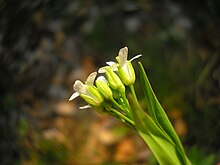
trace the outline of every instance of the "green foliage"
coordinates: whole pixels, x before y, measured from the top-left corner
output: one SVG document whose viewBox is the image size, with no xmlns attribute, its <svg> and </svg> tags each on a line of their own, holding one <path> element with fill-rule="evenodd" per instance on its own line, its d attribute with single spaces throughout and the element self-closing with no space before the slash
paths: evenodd
<svg viewBox="0 0 220 165">
<path fill-rule="evenodd" d="M 141 83 L 144 88 L 145 98 L 146 104 L 147 102 L 148 111 L 150 115 L 154 121 L 158 126 L 160 128 L 166 133 L 168 134 L 168 135 L 176 145 L 177 145 L 178 149 L 182 155 L 182 157 L 185 163 L 188 161 L 184 158 L 186 158 L 184 154 L 184 150 L 182 145 L 175 131 L 166 114 L 159 102 L 156 96 L 153 91 L 149 81 L 143 67 L 141 63 L 139 61 L 139 68 L 141 80 Z"/>
<path fill-rule="evenodd" d="M 153 153 L 159 163 L 165 165 L 179 165 L 184 164 L 184 163 L 176 146 L 175 145 L 167 135 L 158 127 L 150 116 L 142 110 L 137 100 L 133 99 L 130 100 L 134 100 L 131 104 L 133 116 L 134 116 L 135 126 L 137 130 L 137 131 L 149 147 Z"/>
<path fill-rule="evenodd" d="M 160 164 L 168 165 L 171 164 L 191 164 L 186 155 L 179 139 L 166 114 L 157 99 L 152 89 L 143 67 L 139 62 L 139 68 L 142 86 L 144 88 L 146 100 L 148 108 L 149 115 L 144 111 L 142 109 L 137 99 L 133 86 L 131 86 L 131 90 L 134 98 L 131 101 L 132 112 L 134 119 L 136 128 L 141 137 L 142 137 L 154 154 Z"/>
</svg>

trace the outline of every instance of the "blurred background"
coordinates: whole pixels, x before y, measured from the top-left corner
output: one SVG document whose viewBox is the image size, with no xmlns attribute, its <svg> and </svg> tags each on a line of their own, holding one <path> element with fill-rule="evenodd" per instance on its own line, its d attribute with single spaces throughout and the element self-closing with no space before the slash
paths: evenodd
<svg viewBox="0 0 220 165">
<path fill-rule="evenodd" d="M 143 54 L 141 60 L 146 70 L 154 90 L 162 105 L 166 111 L 182 141 L 189 156 L 194 161 L 203 160 L 204 165 L 209 164 L 219 164 L 220 158 L 220 75 L 220 2 L 210 0 L 178 1 L 166 0 L 140 0 L 136 1 L 128 0 L 99 0 L 0 0 L 0 88 L 0 165 L 7 165 L 19 164 L 26 165 L 93 165 L 100 164 L 107 165 L 130 164 L 148 164 L 153 165 L 157 164 L 151 153 L 135 132 L 116 119 L 110 116 L 101 115 L 90 109 L 86 110 L 78 110 L 78 106 L 85 104 L 80 98 L 71 102 L 67 101 L 73 92 L 72 85 L 76 79 L 85 80 L 89 73 L 96 70 L 110 60 L 114 60 L 120 48 L 129 46 L 129 59 L 138 54 Z M 137 80 L 136 88 L 142 102 L 143 94 Z M 134 61 L 134 67 L 136 67 L 137 61 Z"/>
</svg>

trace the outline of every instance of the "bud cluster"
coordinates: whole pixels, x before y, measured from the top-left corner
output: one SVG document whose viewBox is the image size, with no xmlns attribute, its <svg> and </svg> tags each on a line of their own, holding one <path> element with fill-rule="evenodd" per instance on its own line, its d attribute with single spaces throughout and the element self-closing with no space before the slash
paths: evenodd
<svg viewBox="0 0 220 165">
<path fill-rule="evenodd" d="M 117 63 L 113 62 L 106 62 L 108 66 L 101 67 L 98 71 L 100 73 L 105 73 L 105 77 L 100 75 L 96 80 L 97 72 L 94 72 L 89 75 L 85 83 L 83 83 L 79 80 L 76 80 L 73 86 L 73 88 L 76 92 L 71 96 L 69 100 L 72 100 L 79 96 L 85 100 L 89 104 L 78 108 L 83 109 L 91 107 L 95 109 L 99 112 L 103 112 L 111 114 L 119 118 L 123 121 L 133 123 L 130 120 L 132 117 L 130 110 L 130 106 L 125 93 L 126 86 L 134 85 L 135 79 L 135 73 L 131 61 L 135 59 L 140 57 L 141 55 L 136 56 L 130 60 L 127 60 L 128 53 L 128 49 L 129 48 L 125 47 L 120 50 L 116 59 Z"/>
</svg>

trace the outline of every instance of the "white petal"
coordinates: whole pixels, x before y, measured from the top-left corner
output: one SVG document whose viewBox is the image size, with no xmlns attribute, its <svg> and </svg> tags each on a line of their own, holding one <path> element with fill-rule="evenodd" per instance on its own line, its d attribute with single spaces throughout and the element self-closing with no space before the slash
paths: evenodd
<svg viewBox="0 0 220 165">
<path fill-rule="evenodd" d="M 80 80 L 76 80 L 73 86 L 74 90 L 80 94 L 83 94 L 81 93 L 85 94 L 86 92 L 86 87 Z"/>
<path fill-rule="evenodd" d="M 124 72 L 125 72 L 127 76 L 131 77 L 130 69 L 129 68 L 128 64 L 125 64 L 122 68 Z"/>
<path fill-rule="evenodd" d="M 142 56 L 142 54 L 140 54 L 133 57 L 133 58 L 129 60 L 130 62 Z"/>
<path fill-rule="evenodd" d="M 101 67 L 98 71 L 98 73 L 105 73 L 106 71 L 106 67 Z"/>
<path fill-rule="evenodd" d="M 97 75 L 97 72 L 92 72 L 88 77 L 86 81 L 86 84 L 91 85 L 93 85 L 95 79 Z"/>
<path fill-rule="evenodd" d="M 97 80 L 106 82 L 107 84 L 107 81 L 105 77 L 103 76 L 99 76 L 97 79 Z"/>
<path fill-rule="evenodd" d="M 111 70 L 116 71 L 118 71 L 117 64 L 116 63 L 114 64 L 110 66 L 109 66 Z"/>
<path fill-rule="evenodd" d="M 110 66 L 111 70 L 116 71 L 118 71 L 117 65 L 112 65 L 114 66 Z"/>
<path fill-rule="evenodd" d="M 118 61 L 120 66 L 122 66 L 126 63 L 128 54 L 128 49 L 129 48 L 125 47 L 121 49 L 120 50 L 118 54 L 119 60 L 120 61 Z"/>
<path fill-rule="evenodd" d="M 80 95 L 78 94 L 80 93 L 77 92 L 73 93 L 71 97 L 70 96 L 69 101 L 73 100 L 74 99 Z"/>
<path fill-rule="evenodd" d="M 116 63 L 112 61 L 107 62 L 105 63 L 110 66 L 115 65 L 116 65 Z"/>
<path fill-rule="evenodd" d="M 79 109 L 84 109 L 93 108 L 89 105 L 84 105 L 86 106 L 79 107 Z"/>
</svg>

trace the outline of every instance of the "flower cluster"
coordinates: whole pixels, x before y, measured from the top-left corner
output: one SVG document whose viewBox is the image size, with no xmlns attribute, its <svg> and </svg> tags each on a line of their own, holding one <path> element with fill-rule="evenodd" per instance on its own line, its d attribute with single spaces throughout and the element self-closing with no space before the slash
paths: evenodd
<svg viewBox="0 0 220 165">
<path fill-rule="evenodd" d="M 130 120 L 132 117 L 130 110 L 130 106 L 125 94 L 126 86 L 134 85 L 135 79 L 135 73 L 131 61 L 140 57 L 142 55 L 138 55 L 129 60 L 127 60 L 128 53 L 128 49 L 129 48 L 125 47 L 120 50 L 116 59 L 117 62 L 106 62 L 107 66 L 101 67 L 98 71 L 98 73 L 104 73 L 105 77 L 101 75 L 97 77 L 97 72 L 94 72 L 89 75 L 85 83 L 83 83 L 79 80 L 76 80 L 73 86 L 75 93 L 70 97 L 70 101 L 74 99 L 79 96 L 85 100 L 89 104 L 82 107 L 78 107 L 81 109 L 90 108 L 92 107 L 100 112 L 103 112 L 111 114 L 121 119 L 126 122 L 130 122 L 132 124 Z"/>
<path fill-rule="evenodd" d="M 75 91 L 69 100 L 72 100 L 79 96 L 85 100 L 89 105 L 84 106 L 79 109 L 92 108 L 101 113 L 106 113 L 119 118 L 123 122 L 135 129 L 151 150 L 159 164 L 191 165 L 190 161 L 185 153 L 184 149 L 174 129 L 165 112 L 156 97 L 153 91 L 142 64 L 139 61 L 140 82 L 144 92 L 147 109 L 143 110 L 143 109 L 139 102 L 134 87 L 135 79 L 135 74 L 134 69 L 131 63 L 133 60 L 138 58 L 142 55 L 138 55 L 127 61 L 128 52 L 128 48 L 126 47 L 120 49 L 117 57 L 116 58 L 116 62 L 106 62 L 107 66 L 102 67 L 96 72 L 91 73 L 88 77 L 85 83 L 83 83 L 79 80 L 75 81 L 73 88 Z M 126 92 L 127 87 L 130 88 L 131 95 L 129 95 L 129 101 L 126 96 L 127 90 Z M 97 77 L 98 73 L 102 75 Z"/>
</svg>

